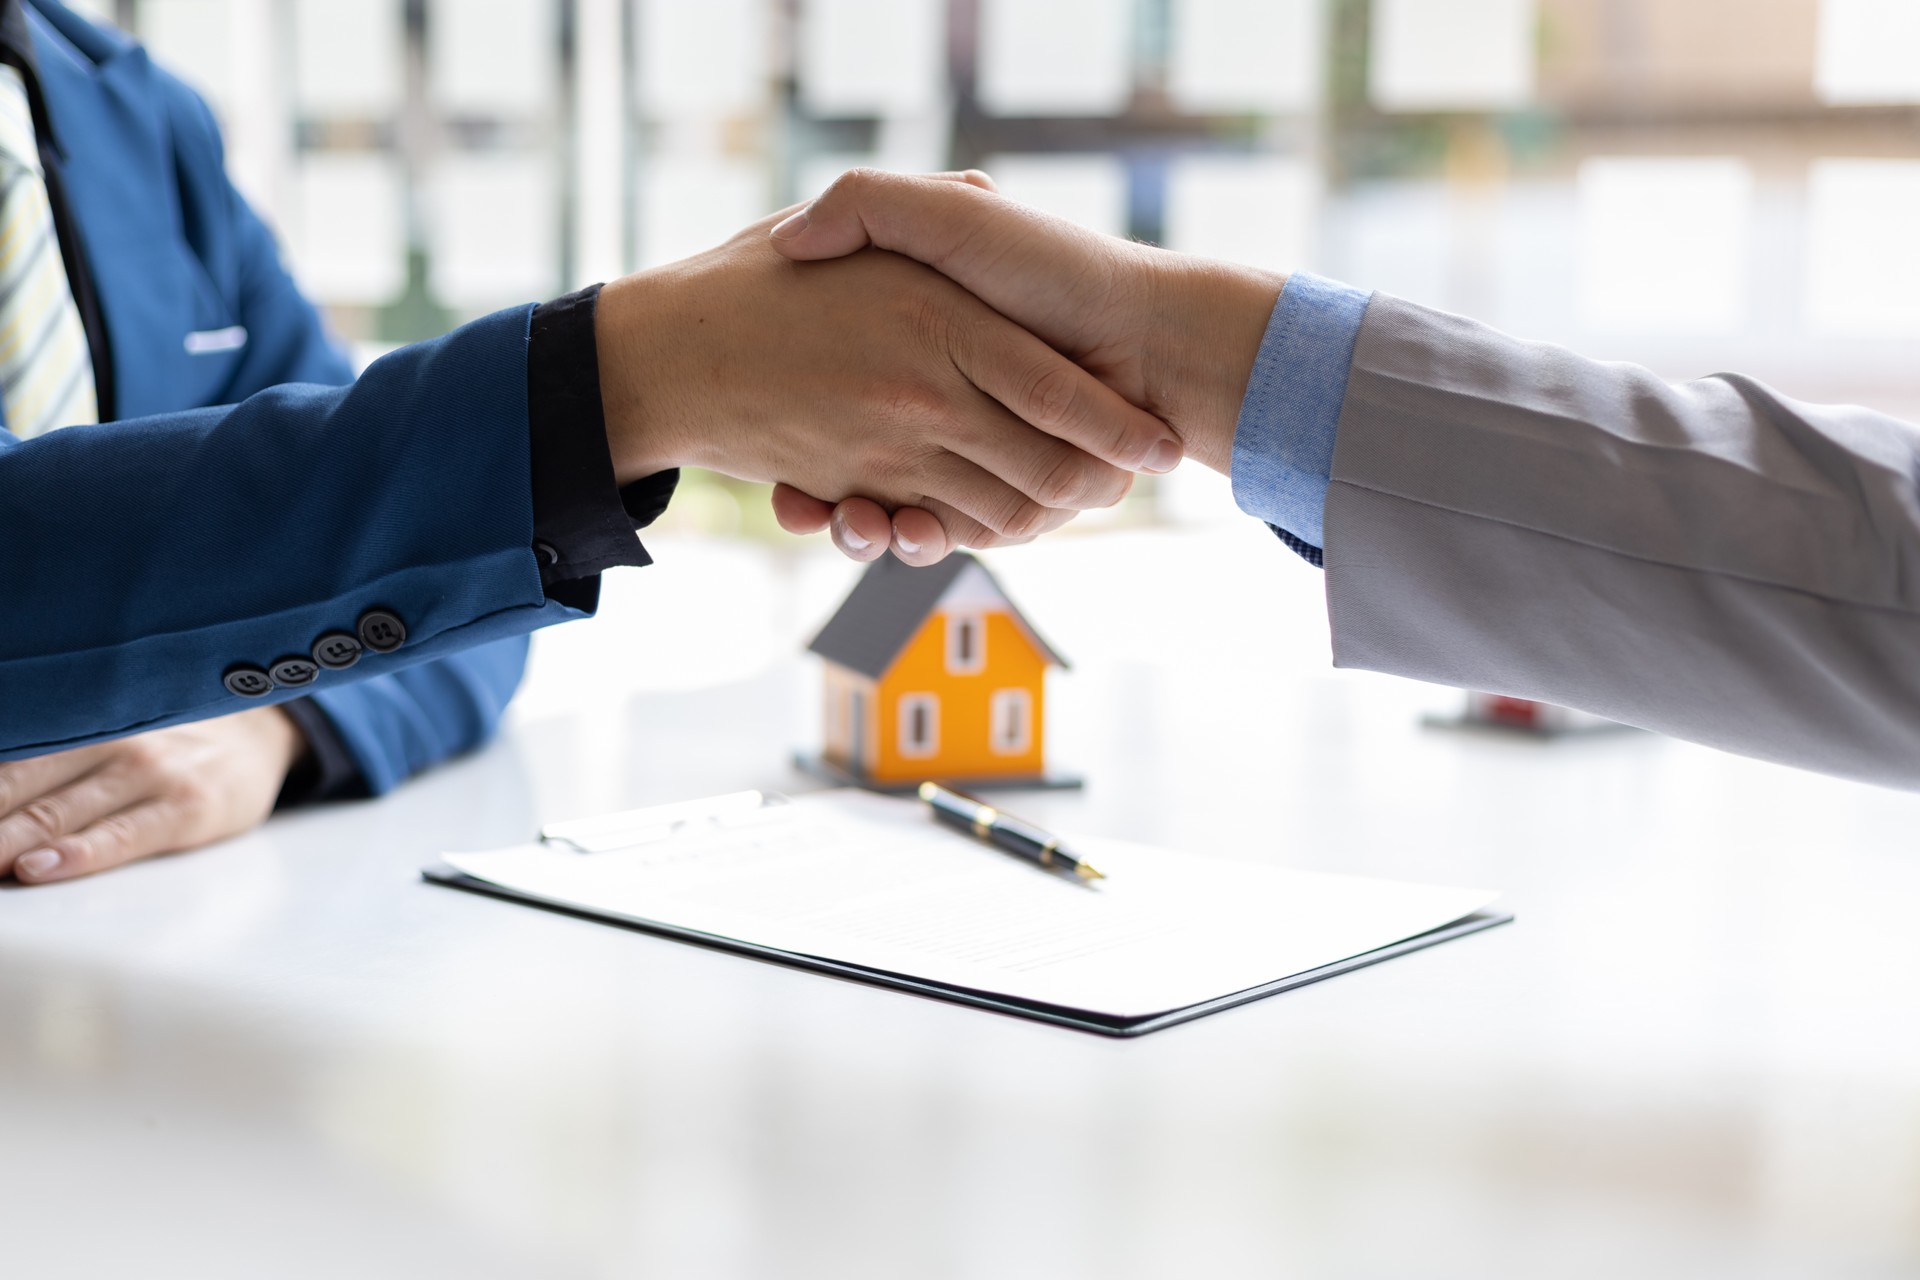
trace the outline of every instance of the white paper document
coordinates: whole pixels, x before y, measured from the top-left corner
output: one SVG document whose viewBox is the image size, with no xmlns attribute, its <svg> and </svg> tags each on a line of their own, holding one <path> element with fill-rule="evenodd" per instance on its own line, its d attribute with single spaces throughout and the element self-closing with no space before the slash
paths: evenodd
<svg viewBox="0 0 1920 1280">
<path fill-rule="evenodd" d="M 466 876 L 557 905 L 972 991 L 1116 1018 L 1137 1018 L 1191 1006 L 1349 959 L 1459 921 L 1493 902 L 1497 893 L 1285 870 L 1106 839 L 1067 837 L 1065 844 L 1107 874 L 1092 884 L 1039 867 L 936 824 L 921 804 L 853 791 L 836 791 L 749 811 L 734 806 L 701 823 L 635 823 L 645 842 L 588 853 L 555 842 L 444 857 Z"/>
</svg>

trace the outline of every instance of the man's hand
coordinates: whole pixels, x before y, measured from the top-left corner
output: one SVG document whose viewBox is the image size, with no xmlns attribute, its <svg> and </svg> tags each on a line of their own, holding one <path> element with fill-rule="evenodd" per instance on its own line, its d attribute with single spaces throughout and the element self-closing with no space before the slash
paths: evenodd
<svg viewBox="0 0 1920 1280">
<path fill-rule="evenodd" d="M 277 708 L 267 707 L 0 766 L 0 876 L 10 871 L 23 883 L 42 883 L 89 874 L 152 855 L 189 849 L 245 832 L 268 817 L 287 774 L 305 747 L 293 720 Z"/>
<path fill-rule="evenodd" d="M 697 257 L 620 280 L 604 288 L 595 315 L 602 390 L 616 475 L 623 483 L 678 465 L 701 466 L 750 480 L 780 481 L 832 501 L 858 494 L 886 504 L 918 506 L 936 514 L 950 536 L 971 546 L 1027 538 L 1063 522 L 1076 510 L 1110 505 L 1126 494 L 1133 470 L 1169 471 L 1181 458 L 1177 438 L 1160 422 L 947 279 L 904 258 L 875 250 L 822 264 L 788 262 L 767 237 L 776 216 Z"/>
<path fill-rule="evenodd" d="M 927 263 L 1094 374 L 1132 403 L 1167 422 L 1179 436 L 1186 454 L 1221 472 L 1229 471 L 1237 409 L 1284 275 L 1182 255 L 1096 233 L 997 196 L 983 174 L 912 176 L 857 170 L 844 175 L 816 201 L 774 228 L 770 238 L 781 254 L 798 261 L 828 258 L 875 246 Z M 885 513 L 872 503 L 842 502 L 837 511 L 818 495 L 783 487 L 775 493 L 775 509 L 784 526 L 796 532 L 817 531 L 832 515 L 837 542 L 847 529 L 869 542 L 886 525 Z M 925 547 L 941 538 L 941 523 L 920 512 L 898 511 L 892 519 L 893 536 Z"/>
</svg>

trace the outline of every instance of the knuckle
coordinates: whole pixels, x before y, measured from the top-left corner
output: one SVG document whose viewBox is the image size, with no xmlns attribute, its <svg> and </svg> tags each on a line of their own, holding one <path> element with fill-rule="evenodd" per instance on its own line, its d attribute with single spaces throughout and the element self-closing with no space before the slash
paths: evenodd
<svg viewBox="0 0 1920 1280">
<path fill-rule="evenodd" d="M 1039 503 L 1047 507 L 1056 508 L 1080 505 L 1090 494 L 1094 487 L 1089 481 L 1089 468 L 1072 452 L 1063 450 L 1048 463 L 1034 488 L 1032 496 Z"/>
<path fill-rule="evenodd" d="M 215 791 L 202 779 L 192 774 L 184 774 L 170 781 L 167 791 L 167 798 L 177 812 L 185 819 L 191 822 L 199 819 L 211 811 L 215 801 Z"/>
<path fill-rule="evenodd" d="M 827 194 L 858 195 L 871 187 L 880 171 L 872 166 L 856 166 L 843 172 L 827 187 Z"/>
<path fill-rule="evenodd" d="M 861 454 L 858 469 L 861 483 L 855 488 L 872 490 L 861 495 L 879 500 L 897 495 L 914 484 L 928 467 L 928 451 L 922 446 L 912 443 L 896 443 L 888 446 L 871 449 Z"/>
<path fill-rule="evenodd" d="M 59 853 L 62 867 L 68 874 L 83 874 L 94 869 L 99 861 L 99 856 L 94 840 L 75 836 L 52 842 L 49 846 Z"/>
<path fill-rule="evenodd" d="M 951 297 L 929 282 L 916 281 L 916 286 L 902 295 L 899 301 L 900 322 L 905 333 L 911 337 L 921 351 L 949 354 L 965 344 L 954 323 Z"/>
<path fill-rule="evenodd" d="M 880 420 L 888 424 L 921 424 L 937 414 L 940 397 L 936 391 L 917 379 L 899 379 L 881 385 L 876 392 Z"/>
<path fill-rule="evenodd" d="M 86 833 L 65 837 L 53 846 L 60 853 L 63 866 L 77 873 L 84 873 L 97 869 L 111 859 L 119 841 L 126 837 L 125 820 L 115 817 L 105 819 L 95 824 Z"/>
<path fill-rule="evenodd" d="M 127 739 L 120 743 L 118 753 L 122 766 L 142 776 L 151 776 L 163 769 L 168 760 L 168 753 L 150 737 L 140 736 Z"/>
<path fill-rule="evenodd" d="M 1081 383 L 1061 360 L 1048 360 L 1030 371 L 1021 383 L 1022 415 L 1035 425 L 1050 428 L 1071 429 L 1081 424 L 1085 416 Z"/>
<path fill-rule="evenodd" d="M 42 834 L 49 837 L 60 835 L 66 828 L 69 812 L 68 803 L 57 795 L 41 797 L 24 806 L 20 811 L 20 816 L 27 822 L 39 828 Z"/>
<path fill-rule="evenodd" d="M 1049 514 L 1048 508 L 1034 501 L 1021 499 L 1014 506 L 998 531 L 1006 537 L 1019 539 L 1032 537 L 1045 530 Z"/>
</svg>

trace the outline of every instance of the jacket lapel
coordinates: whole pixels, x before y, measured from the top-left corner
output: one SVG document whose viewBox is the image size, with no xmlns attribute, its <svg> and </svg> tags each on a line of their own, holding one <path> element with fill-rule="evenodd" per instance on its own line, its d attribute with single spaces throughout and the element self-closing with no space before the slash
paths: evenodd
<svg viewBox="0 0 1920 1280">
<path fill-rule="evenodd" d="M 131 417 L 186 407 L 185 384 L 191 380 L 183 336 L 203 325 L 201 311 L 218 320 L 216 298 L 185 252 L 165 103 L 154 83 L 155 72 L 143 49 L 130 44 L 99 44 L 86 51 L 71 42 L 52 18 L 35 10 L 30 17 L 48 112 L 66 155 L 61 170 L 84 254 L 91 268 L 114 367 L 118 417 Z"/>
</svg>

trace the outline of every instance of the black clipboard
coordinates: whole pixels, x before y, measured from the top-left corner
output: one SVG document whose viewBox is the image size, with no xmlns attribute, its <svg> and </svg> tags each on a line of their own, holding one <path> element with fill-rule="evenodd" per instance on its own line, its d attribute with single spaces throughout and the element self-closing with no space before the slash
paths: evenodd
<svg viewBox="0 0 1920 1280">
<path fill-rule="evenodd" d="M 1001 995 L 759 945 L 655 922 L 645 922 L 588 910 L 513 890 L 470 876 L 442 863 L 424 868 L 421 876 L 430 883 L 527 905 L 557 913 L 670 938 L 817 973 L 1109 1037 L 1137 1037 L 1513 921 L 1513 914 L 1484 909 L 1428 932 L 1327 965 L 1205 1001 L 1149 1015 L 1121 1018 Z"/>
</svg>

